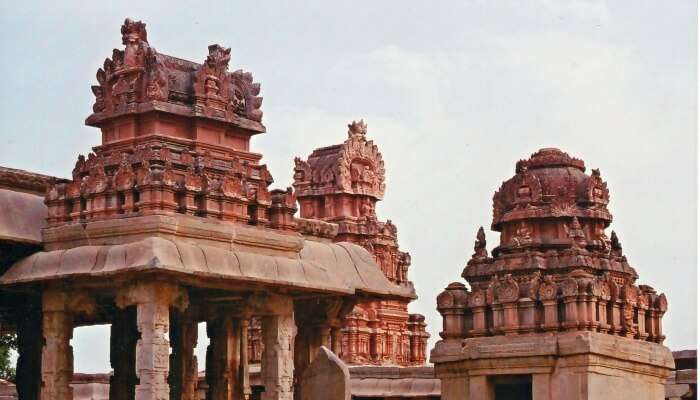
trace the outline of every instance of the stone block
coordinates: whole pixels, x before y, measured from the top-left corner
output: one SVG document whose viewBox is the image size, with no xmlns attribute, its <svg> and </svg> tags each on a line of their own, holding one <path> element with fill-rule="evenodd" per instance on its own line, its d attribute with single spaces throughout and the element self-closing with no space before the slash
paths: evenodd
<svg viewBox="0 0 700 400">
<path fill-rule="evenodd" d="M 302 376 L 301 383 L 301 400 L 314 400 L 318 399 L 337 400 L 350 400 L 351 396 L 350 389 L 350 375 L 347 366 L 334 354 L 324 346 L 321 346 L 316 356 Z"/>
</svg>

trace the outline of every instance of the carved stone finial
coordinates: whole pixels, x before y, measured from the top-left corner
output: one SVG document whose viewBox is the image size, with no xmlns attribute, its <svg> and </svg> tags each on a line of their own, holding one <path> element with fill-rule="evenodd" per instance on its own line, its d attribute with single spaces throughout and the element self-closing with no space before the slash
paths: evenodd
<svg viewBox="0 0 700 400">
<path fill-rule="evenodd" d="M 126 18 L 121 28 L 122 42 L 125 46 L 131 43 L 136 43 L 140 41 L 147 42 L 147 37 L 146 24 L 141 21 L 134 21 L 129 18 Z"/>
<path fill-rule="evenodd" d="M 231 49 L 222 47 L 218 44 L 213 44 L 207 47 L 209 52 L 205 62 L 212 68 L 217 67 L 222 67 L 224 70 L 228 68 L 228 65 L 231 57 L 230 56 Z"/>
<path fill-rule="evenodd" d="M 487 258 L 488 254 L 486 247 L 486 240 L 484 231 L 483 226 L 478 229 L 475 242 L 474 243 L 474 254 L 472 258 L 482 259 Z"/>
<path fill-rule="evenodd" d="M 350 124 L 348 124 L 348 138 L 356 138 L 361 139 L 365 138 L 367 131 L 367 126 L 363 119 L 359 121 L 354 121 Z"/>
<path fill-rule="evenodd" d="M 611 231 L 611 237 L 610 237 L 612 253 L 615 255 L 620 256 L 622 255 L 622 246 L 617 235 L 615 231 Z"/>
</svg>

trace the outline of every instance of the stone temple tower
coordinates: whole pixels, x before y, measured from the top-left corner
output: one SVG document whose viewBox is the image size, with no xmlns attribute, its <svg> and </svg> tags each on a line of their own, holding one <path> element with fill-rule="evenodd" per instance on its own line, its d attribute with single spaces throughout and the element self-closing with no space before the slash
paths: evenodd
<svg viewBox="0 0 700 400">
<path fill-rule="evenodd" d="M 363 120 L 348 125 L 348 139 L 343 143 L 314 150 L 306 161 L 296 158 L 295 163 L 294 187 L 300 207 L 301 225 L 306 221 L 320 220 L 338 227 L 327 238 L 334 242 L 351 242 L 365 247 L 374 257 L 376 262 L 388 280 L 414 293 L 413 284 L 408 279 L 410 254 L 399 250 L 397 236 L 397 227 L 390 221 L 379 221 L 375 212 L 375 204 L 383 198 L 385 189 L 385 171 L 382 156 L 377 146 L 366 138 L 367 127 Z M 351 364 L 397 365 L 404 366 L 425 364 L 428 333 L 423 315 L 409 314 L 407 310 L 409 299 L 380 301 L 360 302 L 343 321 L 343 334 L 342 359 Z"/>
<path fill-rule="evenodd" d="M 500 233 L 500 244 L 488 254 L 483 227 L 478 230 L 473 254 L 462 274 L 471 289 L 458 282 L 452 283 L 437 297 L 437 307 L 443 318 L 442 338 L 430 355 L 442 384 L 442 399 L 537 399 L 664 399 L 664 380 L 674 365 L 670 351 L 662 345 L 664 338 L 661 321 L 667 307 L 666 297 L 647 285 L 636 285 L 637 273 L 628 263 L 616 232 L 605 233 L 613 218 L 608 209 L 609 191 L 597 168 L 586 174 L 584 162 L 556 149 L 541 149 L 526 160 L 517 162 L 515 176 L 504 182 L 494 196 L 492 229 Z"/>
</svg>

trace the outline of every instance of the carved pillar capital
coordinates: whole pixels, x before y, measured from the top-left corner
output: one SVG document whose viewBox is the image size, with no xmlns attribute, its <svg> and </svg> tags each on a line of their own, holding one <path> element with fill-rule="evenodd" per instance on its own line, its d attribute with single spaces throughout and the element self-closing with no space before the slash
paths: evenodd
<svg viewBox="0 0 700 400">
<path fill-rule="evenodd" d="M 148 303 L 155 303 L 166 304 L 181 311 L 186 310 L 189 305 L 189 298 L 186 290 L 174 284 L 163 282 L 134 282 L 124 287 L 118 291 L 115 300 L 116 305 L 121 309 L 130 306 Z"/>
</svg>

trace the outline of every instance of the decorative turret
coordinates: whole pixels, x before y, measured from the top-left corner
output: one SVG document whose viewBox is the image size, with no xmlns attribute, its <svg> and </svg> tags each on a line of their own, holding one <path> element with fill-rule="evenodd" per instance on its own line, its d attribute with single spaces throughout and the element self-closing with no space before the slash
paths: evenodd
<svg viewBox="0 0 700 400">
<path fill-rule="evenodd" d="M 301 218 L 315 218 L 327 220 L 349 217 L 357 219 L 375 219 L 375 203 L 383 198 L 385 187 L 385 171 L 381 153 L 373 142 L 366 139 L 367 127 L 363 120 L 348 124 L 348 139 L 342 144 L 315 149 L 306 161 L 295 157 L 294 184 L 301 207 Z"/>
<path fill-rule="evenodd" d="M 372 254 L 383 273 L 390 281 L 412 291 L 414 286 L 408 279 L 408 272 L 411 262 L 410 254 L 399 250 L 396 227 L 391 220 L 382 221 L 378 219 L 375 210 L 376 203 L 383 198 L 385 187 L 385 171 L 381 153 L 373 141 L 367 139 L 367 125 L 362 119 L 348 124 L 347 139 L 341 144 L 315 149 L 306 161 L 295 157 L 294 178 L 294 188 L 300 207 L 300 218 L 296 223 L 301 233 L 320 239 L 321 223 L 338 227 L 329 238 L 337 242 L 351 242 L 363 246 Z M 382 301 L 358 304 L 343 322 L 343 346 L 342 357 L 346 362 L 354 364 L 380 364 L 419 365 L 424 363 L 428 334 L 425 330 L 424 316 L 417 314 L 407 314 L 408 301 Z"/>
<path fill-rule="evenodd" d="M 461 275 L 470 283 L 471 291 L 462 285 L 451 284 L 438 298 L 438 309 L 444 316 L 447 326 L 443 337 L 471 337 L 546 331 L 583 330 L 602 332 L 661 343 L 664 339 L 660 321 L 666 309 L 666 299 L 648 286 L 634 286 L 638 274 L 628 263 L 615 231 L 609 239 L 605 232 L 613 218 L 608 210 L 609 192 L 599 170 L 593 169 L 591 175 L 586 175 L 584 162 L 556 149 L 541 149 L 516 165 L 516 175 L 503 183 L 493 198 L 493 216 L 492 229 L 500 233 L 500 243 L 492 252 L 493 257 L 488 257 L 483 229 L 478 230 L 472 257 Z M 450 299 L 458 297 L 467 299 L 457 303 Z"/>
<path fill-rule="evenodd" d="M 86 157 L 80 155 L 73 171 L 72 180 L 52 182 L 46 197 L 49 213 L 48 222 L 50 226 L 135 215 L 166 213 L 179 213 L 269 227 L 271 217 L 275 219 L 271 227 L 286 230 L 295 230 L 291 215 L 295 210 L 292 192 L 277 193 L 274 200 L 267 188 L 273 180 L 265 165 L 258 164 L 262 156 L 249 151 L 250 136 L 263 132 L 260 90 L 260 85 L 253 82 L 251 74 L 240 70 L 228 72 L 231 50 L 216 44 L 209 46 L 207 57 L 202 65 L 157 52 L 147 41 L 146 24 L 126 19 L 121 29 L 124 50 L 114 50 L 112 55 L 97 72 L 98 85 L 91 87 L 95 96 L 94 113 L 87 118 L 86 124 L 101 128 L 102 144 Z"/>
</svg>

